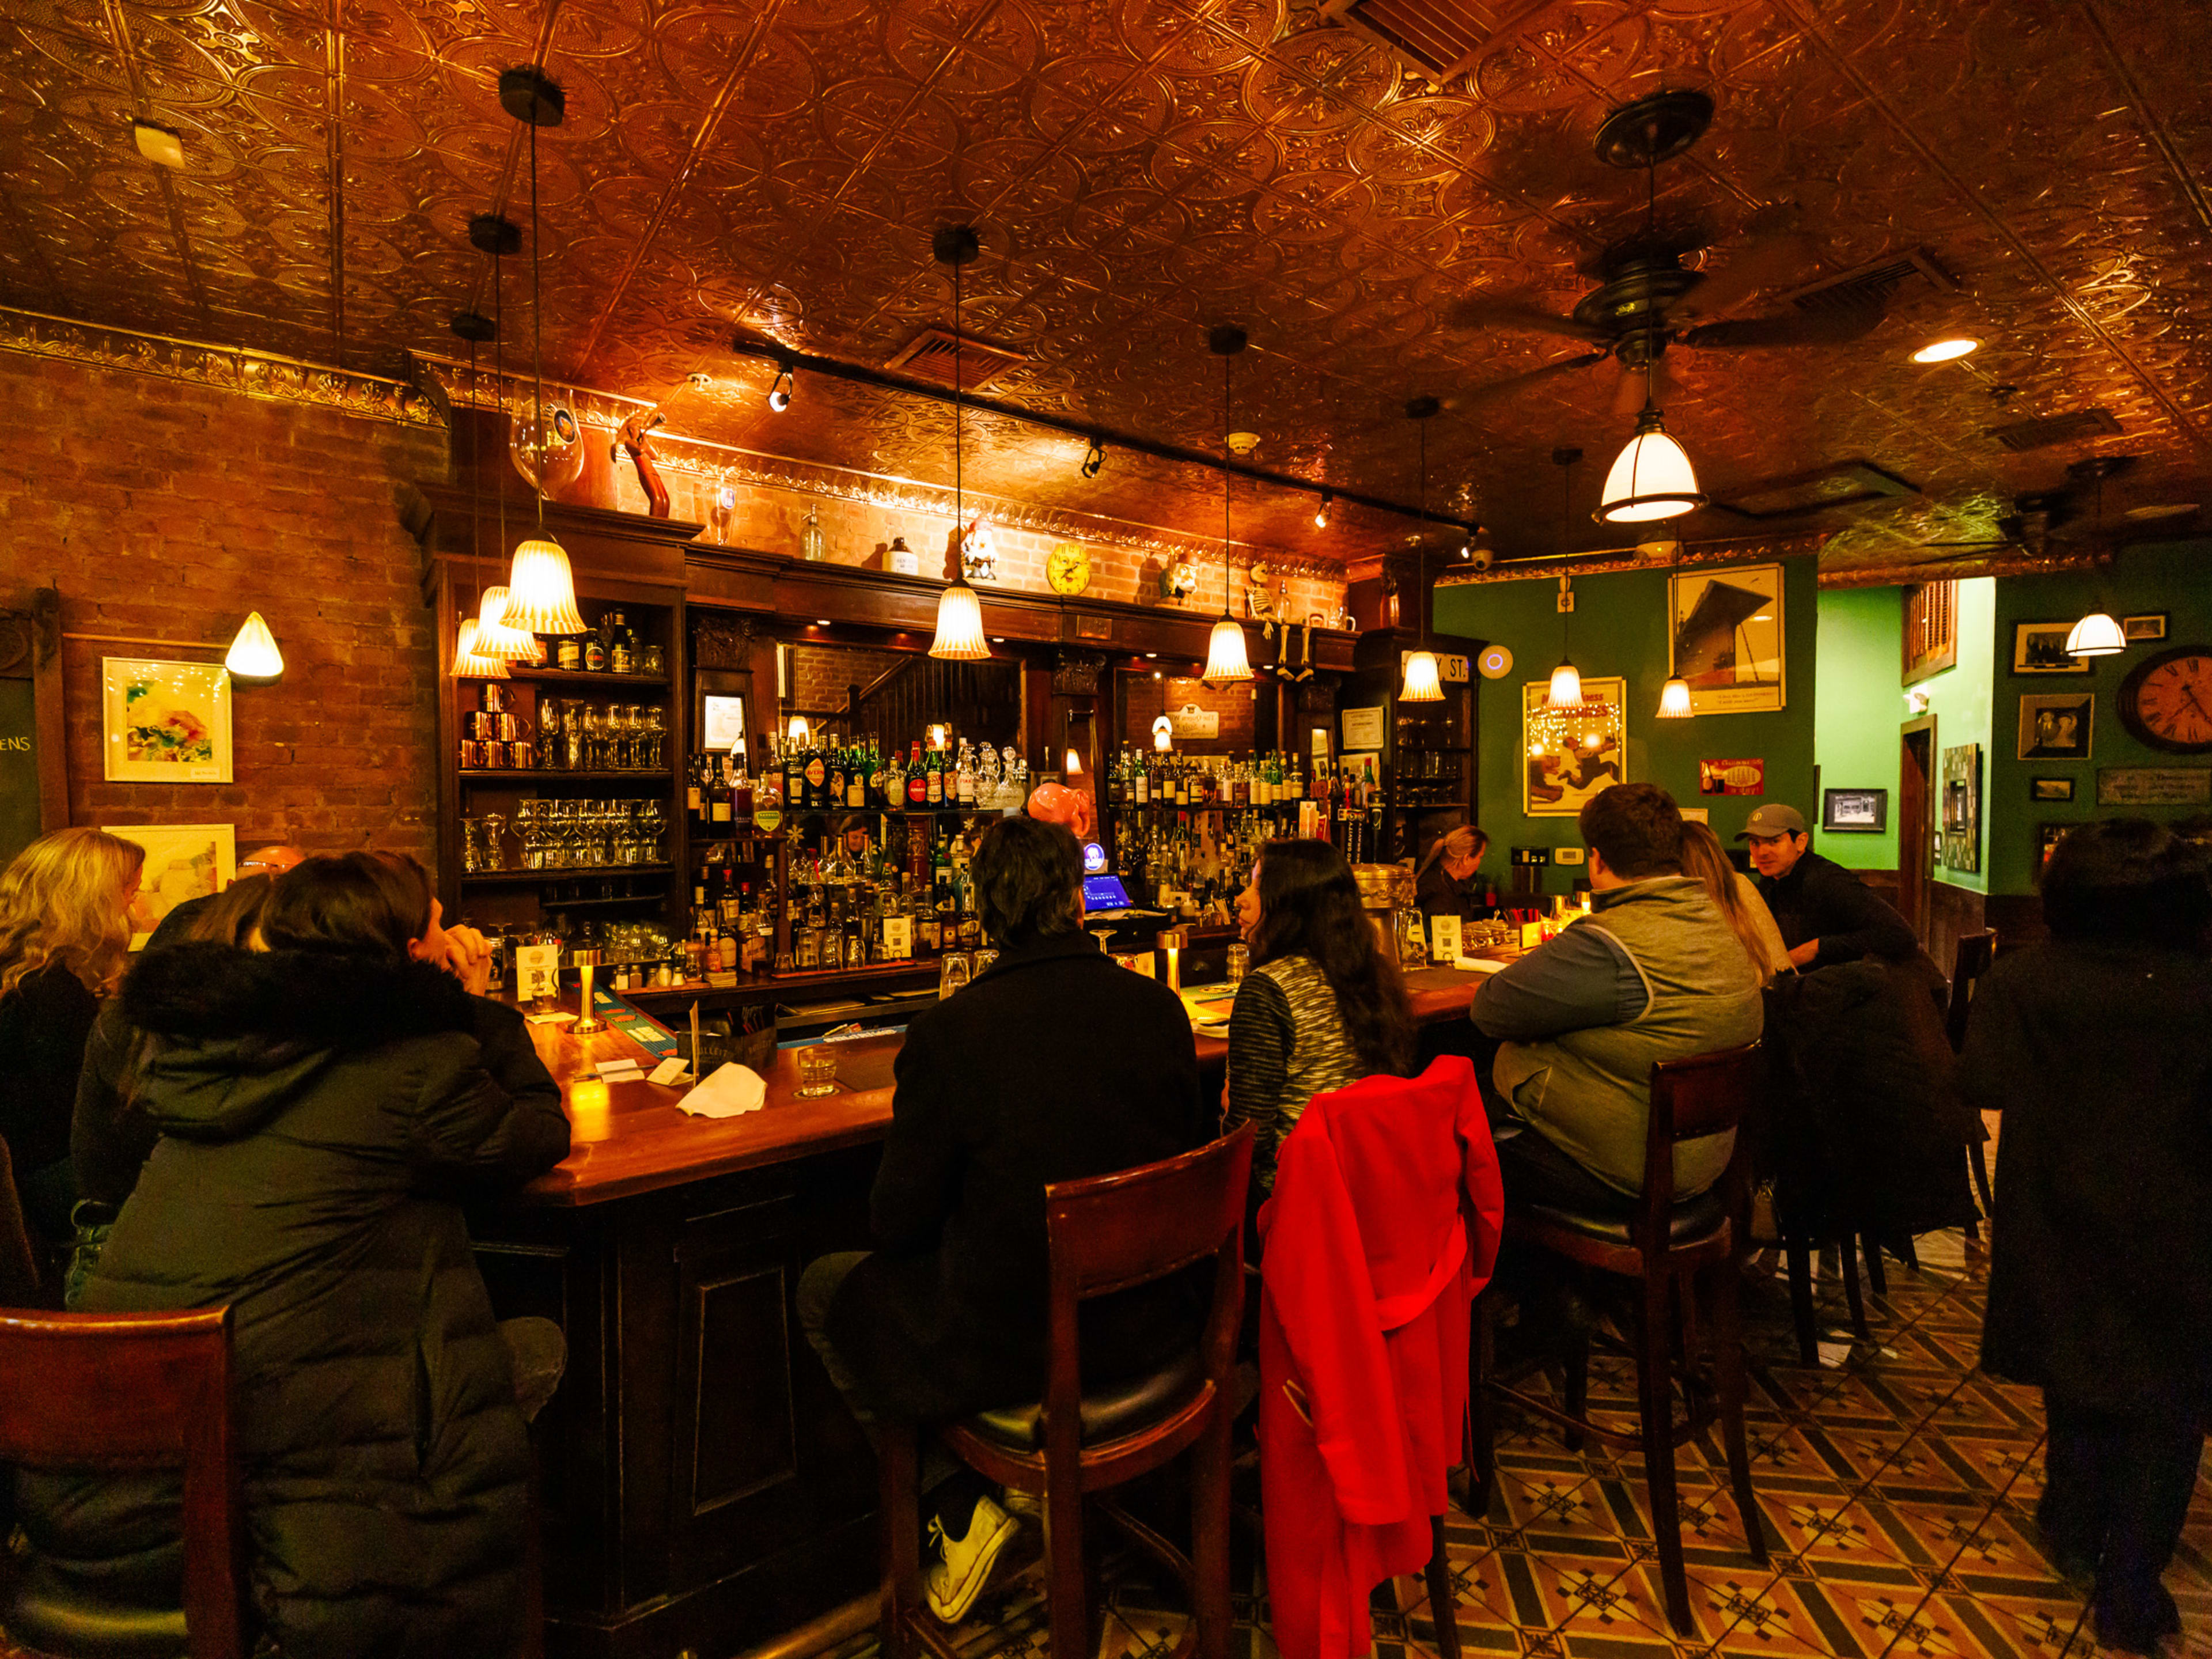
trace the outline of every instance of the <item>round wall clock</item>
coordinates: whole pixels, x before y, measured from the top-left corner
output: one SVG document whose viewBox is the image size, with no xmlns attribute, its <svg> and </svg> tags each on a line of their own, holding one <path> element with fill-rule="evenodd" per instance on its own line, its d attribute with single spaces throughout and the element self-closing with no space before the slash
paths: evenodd
<svg viewBox="0 0 2212 1659">
<path fill-rule="evenodd" d="M 1073 543 L 1063 543 L 1055 546 L 1048 555 L 1046 572 L 1049 584 L 1056 592 L 1070 598 L 1083 593 L 1091 583 L 1091 568 L 1089 554 L 1080 546 Z"/>
<path fill-rule="evenodd" d="M 2137 665 L 2123 683 L 2118 692 L 2118 712 L 2125 729 L 2144 744 L 2172 752 L 2194 754 L 2212 751 L 2212 646 L 2185 646 L 2161 652 Z"/>
</svg>

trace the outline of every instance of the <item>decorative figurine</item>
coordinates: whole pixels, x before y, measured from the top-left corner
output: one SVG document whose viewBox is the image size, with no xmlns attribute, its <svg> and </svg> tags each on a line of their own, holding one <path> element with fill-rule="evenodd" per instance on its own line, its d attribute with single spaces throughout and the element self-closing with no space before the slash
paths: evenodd
<svg viewBox="0 0 2212 1659">
<path fill-rule="evenodd" d="M 962 575 L 969 581 L 996 581 L 995 546 L 988 520 L 979 512 L 958 538 L 958 552 Z"/>
<path fill-rule="evenodd" d="M 659 520 L 671 517 L 671 497 L 660 477 L 650 446 L 650 434 L 665 420 L 657 410 L 633 414 L 621 424 L 609 453 L 611 460 L 626 453 L 635 464 L 640 483 L 648 500 L 648 515 Z"/>
<path fill-rule="evenodd" d="M 1163 569 L 1159 580 L 1162 598 L 1178 601 L 1188 599 L 1197 592 L 1199 580 L 1196 570 L 1188 559 L 1178 557 L 1175 562 Z"/>
</svg>

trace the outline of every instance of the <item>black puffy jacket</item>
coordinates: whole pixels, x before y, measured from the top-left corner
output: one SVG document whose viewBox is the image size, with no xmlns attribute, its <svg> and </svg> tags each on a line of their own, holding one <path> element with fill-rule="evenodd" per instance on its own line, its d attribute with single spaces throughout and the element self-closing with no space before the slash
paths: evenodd
<svg viewBox="0 0 2212 1659">
<path fill-rule="evenodd" d="M 567 1155 L 569 1131 L 554 1085 L 514 1012 L 473 997 L 434 968 L 382 959 L 189 944 L 148 953 L 122 993 L 131 1024 L 154 1035 L 134 1100 L 161 1133 L 78 1304 L 90 1312 L 234 1307 L 235 1400 L 255 1602 L 286 1659 L 512 1652 L 522 1615 L 529 1451 L 502 1341 L 463 1223 L 460 1200 L 524 1182 Z M 98 1597 L 151 1606 L 174 1594 L 177 1488 L 171 1482 L 22 1476 L 22 1519 L 40 1571 Z"/>
</svg>

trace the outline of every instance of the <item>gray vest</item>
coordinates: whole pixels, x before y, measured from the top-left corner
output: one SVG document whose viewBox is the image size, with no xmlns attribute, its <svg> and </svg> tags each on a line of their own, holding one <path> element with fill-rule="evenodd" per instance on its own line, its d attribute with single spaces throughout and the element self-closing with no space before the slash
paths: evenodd
<svg viewBox="0 0 2212 1659">
<path fill-rule="evenodd" d="M 1642 1189 L 1652 1064 L 1741 1046 L 1762 1035 L 1763 1011 L 1759 977 L 1747 952 L 1699 881 L 1690 877 L 1659 877 L 1598 892 L 1593 915 L 1573 925 L 1601 929 L 1625 946 L 1648 993 L 1643 1010 L 1626 1024 L 1586 1028 L 1540 1042 L 1502 1044 L 1492 1075 L 1523 1118 L 1605 1183 L 1633 1195 Z M 1701 1192 L 1721 1176 L 1731 1156 L 1733 1136 L 1716 1136 L 1676 1147 L 1674 1173 L 1678 1197 Z"/>
</svg>

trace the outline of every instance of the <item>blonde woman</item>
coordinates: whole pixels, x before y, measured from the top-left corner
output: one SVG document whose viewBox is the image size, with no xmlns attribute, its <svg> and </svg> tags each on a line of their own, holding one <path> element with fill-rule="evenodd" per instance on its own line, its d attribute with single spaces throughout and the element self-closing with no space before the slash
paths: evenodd
<svg viewBox="0 0 2212 1659">
<path fill-rule="evenodd" d="M 1682 872 L 1699 879 L 1757 969 L 1764 984 L 1790 968 L 1788 951 L 1778 928 L 1755 884 L 1732 865 L 1720 840 L 1707 824 L 1689 820 L 1683 824 Z"/>
<path fill-rule="evenodd" d="M 1480 874 L 1480 863 L 1489 844 L 1489 837 L 1479 828 L 1461 823 L 1437 835 L 1416 873 L 1416 902 L 1426 918 L 1440 915 L 1457 915 L 1463 921 L 1482 919 L 1493 913 L 1489 891 Z"/>
<path fill-rule="evenodd" d="M 131 934 L 131 912 L 139 895 L 143 854 L 137 846 L 96 830 L 74 827 L 48 835 L 24 848 L 0 875 L 0 1138 L 8 1144 L 19 1196 L 32 1229 L 50 1237 L 65 1237 L 75 1189 L 70 1159 L 70 1122 L 86 1044 L 99 1008 L 121 973 Z"/>
</svg>

